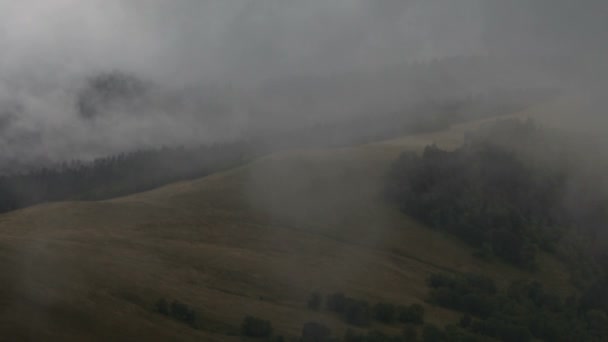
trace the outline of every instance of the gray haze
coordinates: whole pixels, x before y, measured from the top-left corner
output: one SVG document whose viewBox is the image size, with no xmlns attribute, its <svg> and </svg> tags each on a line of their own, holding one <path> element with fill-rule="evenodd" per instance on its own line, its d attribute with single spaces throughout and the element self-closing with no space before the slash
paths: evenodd
<svg viewBox="0 0 608 342">
<path fill-rule="evenodd" d="M 483 77 L 463 76 L 461 82 L 468 86 L 464 92 L 480 92 L 486 87 L 555 85 L 589 92 L 604 88 L 606 67 L 607 6 L 604 1 L 528 0 L 425 0 L 312 0 L 302 1 L 270 0 L 175 0 L 128 1 L 124 0 L 0 0 L 0 163 L 28 163 L 92 157 L 152 146 L 231 140 L 268 129 L 311 124 L 377 111 L 386 112 L 398 110 L 408 96 L 412 102 L 421 94 L 439 97 L 456 95 L 441 91 L 442 78 L 429 79 L 403 71 L 406 64 L 456 57 L 491 56 L 499 61 L 493 71 Z M 133 75 L 150 87 L 140 104 L 111 108 L 112 113 L 89 121 L 80 117 L 75 104 L 79 92 L 95 74 L 117 70 Z M 302 83 L 311 82 L 312 87 L 339 79 L 335 85 L 294 101 Z"/>
</svg>

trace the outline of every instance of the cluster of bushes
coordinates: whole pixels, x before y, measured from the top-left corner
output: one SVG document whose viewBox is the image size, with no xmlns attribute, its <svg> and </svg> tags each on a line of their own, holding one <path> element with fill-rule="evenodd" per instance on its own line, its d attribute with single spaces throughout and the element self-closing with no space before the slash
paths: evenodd
<svg viewBox="0 0 608 342">
<path fill-rule="evenodd" d="M 409 342 L 413 341 L 434 342 L 452 341 L 461 342 L 486 341 L 488 338 L 507 342 L 540 340 L 545 341 L 563 341 L 580 340 L 599 341 L 608 339 L 608 315 L 603 311 L 595 309 L 587 309 L 574 297 L 564 299 L 545 290 L 539 282 L 514 282 L 505 290 L 499 290 L 492 278 L 474 274 L 455 275 L 433 274 L 428 278 L 429 294 L 428 303 L 463 313 L 459 324 L 451 324 L 441 328 L 432 324 L 424 324 L 424 309 L 419 305 L 404 306 L 381 302 L 371 305 L 367 302 L 336 293 L 327 296 L 325 306 L 328 310 L 340 314 L 347 323 L 364 328 L 368 327 L 374 320 L 385 324 L 404 323 L 405 327 L 401 334 L 393 335 L 377 330 L 359 331 L 349 329 L 341 339 L 332 336 L 331 330 L 326 326 L 317 322 L 308 322 L 303 326 L 300 340 L 304 342 L 325 342 L 342 340 L 352 342 Z M 273 336 L 273 330 L 270 321 L 249 316 L 242 321 L 241 330 L 243 336 L 283 341 L 283 336 Z M 308 302 L 309 309 L 320 310 L 323 306 L 323 295 L 314 292 Z"/>
<path fill-rule="evenodd" d="M 378 330 L 373 330 L 365 332 L 359 332 L 349 329 L 346 331 L 342 339 L 332 337 L 330 329 L 322 324 L 315 322 L 308 322 L 303 326 L 301 341 L 304 342 L 331 342 L 335 341 L 356 342 L 414 342 L 418 341 L 418 334 L 415 328 L 411 327 L 412 326 L 407 327 L 401 335 L 393 335 L 387 334 Z"/>
<path fill-rule="evenodd" d="M 157 312 L 163 315 L 167 316 L 184 323 L 194 328 L 198 328 L 198 315 L 195 309 L 194 309 L 188 305 L 175 300 L 169 303 L 166 299 L 162 298 L 157 301 L 156 306 Z"/>
<path fill-rule="evenodd" d="M 347 331 L 342 341 L 349 342 L 416 342 L 420 341 L 425 342 L 474 342 L 487 340 L 454 325 L 449 325 L 442 329 L 432 324 L 427 324 L 422 327 L 420 334 L 414 327 L 410 326 L 406 327 L 401 335 L 391 335 L 380 331 L 374 330 L 363 333 L 358 333 L 351 330 Z"/>
<path fill-rule="evenodd" d="M 327 342 L 332 341 L 331 330 L 326 326 L 322 324 L 315 322 L 308 322 L 304 324 L 302 331 L 302 335 L 301 342 Z"/>
<path fill-rule="evenodd" d="M 432 324 L 428 324 L 423 327 L 421 338 L 422 342 L 477 342 L 486 341 L 489 339 L 470 332 L 456 325 L 451 324 L 444 327 L 443 329 Z"/>
<path fill-rule="evenodd" d="M 243 320 L 241 326 L 241 331 L 242 335 L 249 337 L 256 338 L 267 338 L 272 336 L 273 330 L 272 325 L 270 321 L 255 317 L 251 316 L 246 316 Z"/>
<path fill-rule="evenodd" d="M 608 315 L 602 310 L 585 310 L 575 297 L 564 299 L 546 291 L 540 283 L 519 281 L 512 283 L 506 291 L 498 291 L 492 280 L 486 277 L 473 275 L 455 276 L 436 274 L 429 278 L 428 283 L 430 287 L 429 302 L 464 314 L 458 327 L 450 327 L 455 331 L 463 331 L 480 336 L 490 337 L 503 341 L 529 341 L 536 339 L 547 341 L 571 341 L 575 340 L 596 341 L 608 339 Z"/>
<path fill-rule="evenodd" d="M 497 291 L 495 284 L 491 279 L 483 276 L 468 275 L 457 278 L 439 274 L 433 274 L 428 280 L 428 284 L 432 289 L 430 293 L 430 302 L 446 308 L 469 313 L 482 317 L 486 317 L 494 311 L 494 303 L 493 299 Z"/>
<path fill-rule="evenodd" d="M 387 324 L 401 323 L 410 324 L 422 324 L 424 321 L 424 308 L 418 304 L 414 304 L 409 306 L 395 305 L 390 303 L 380 302 L 371 305 L 369 302 L 346 296 L 341 293 L 335 293 L 327 296 L 325 305 L 326 309 L 341 316 L 345 322 L 352 325 L 362 327 L 369 326 L 373 320 Z M 308 308 L 315 310 L 319 310 L 322 306 L 322 296 L 318 293 L 313 293 L 308 302 Z"/>
<path fill-rule="evenodd" d="M 348 297 L 340 293 L 334 293 L 336 294 L 329 295 L 326 300 L 326 306 L 328 310 L 338 314 L 343 318 L 346 323 L 361 327 L 370 325 L 372 318 L 372 312 L 370 304 L 366 301 Z"/>
<path fill-rule="evenodd" d="M 424 324 L 424 308 L 418 304 L 413 304 L 408 306 L 396 305 L 385 303 L 377 303 L 373 310 L 375 319 L 381 322 L 389 324 L 397 322 L 408 324 Z"/>
<path fill-rule="evenodd" d="M 415 329 L 409 329 L 405 330 L 403 335 L 390 335 L 380 331 L 374 330 L 367 332 L 362 333 L 358 333 L 352 330 L 347 330 L 342 340 L 346 342 L 413 342 L 418 341 L 417 333 Z"/>
<path fill-rule="evenodd" d="M 373 319 L 389 324 L 398 322 L 407 323 L 403 335 L 391 336 L 375 330 L 361 335 L 349 329 L 342 340 L 349 341 L 367 341 L 371 342 L 390 341 L 417 341 L 417 333 L 414 325 L 423 323 L 424 310 L 421 306 L 416 304 L 409 306 L 395 306 L 391 304 L 381 303 L 371 306 L 366 302 L 357 300 L 340 294 L 334 294 L 327 297 L 328 309 L 342 314 L 346 321 L 359 327 L 368 326 Z M 155 309 L 158 313 L 184 323 L 196 329 L 206 329 L 204 322 L 200 322 L 200 316 L 195 309 L 188 305 L 175 300 L 171 302 L 162 297 L 156 303 Z M 271 321 L 253 316 L 246 316 L 240 324 L 240 334 L 245 337 L 269 340 L 278 342 L 284 340 L 283 335 L 275 335 Z M 302 342 L 325 342 L 341 340 L 333 338 L 329 327 L 317 322 L 308 322 L 303 325 L 301 338 Z M 318 309 L 322 304 L 322 297 L 316 293 L 311 296 L 311 302 L 315 302 L 321 298 Z M 365 314 L 361 314 L 362 308 L 366 308 Z"/>
<path fill-rule="evenodd" d="M 308 308 L 316 311 L 320 310 L 323 303 L 323 298 L 321 294 L 317 292 L 313 292 L 315 293 L 312 293 L 308 301 Z"/>
</svg>

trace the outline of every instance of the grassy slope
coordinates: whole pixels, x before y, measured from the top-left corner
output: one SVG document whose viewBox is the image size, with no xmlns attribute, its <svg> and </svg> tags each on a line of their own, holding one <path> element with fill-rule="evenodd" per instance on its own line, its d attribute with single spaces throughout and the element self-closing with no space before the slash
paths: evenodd
<svg viewBox="0 0 608 342">
<path fill-rule="evenodd" d="M 243 315 L 252 314 L 270 319 L 278 332 L 298 335 L 304 322 L 314 319 L 332 326 L 337 334 L 346 327 L 332 315 L 308 312 L 305 302 L 311 291 L 341 291 L 353 296 L 406 304 L 423 301 L 427 290 L 425 280 L 430 273 L 440 271 L 480 271 L 497 278 L 503 284 L 515 278 L 535 277 L 562 290 L 568 289 L 567 276 L 558 262 L 544 256 L 539 274 L 531 275 L 499 263 L 485 263 L 472 257 L 470 249 L 452 237 L 421 227 L 383 202 L 379 194 L 386 168 L 405 149 L 418 150 L 431 142 L 443 147 L 456 147 L 462 142 L 463 133 L 483 123 L 477 122 L 456 126 L 447 131 L 418 135 L 352 148 L 312 151 L 297 151 L 270 156 L 243 167 L 194 181 L 175 184 L 152 191 L 104 202 L 47 204 L 0 216 L 0 324 L 3 335 L 38 340 L 230 340 L 220 334 L 195 330 L 150 312 L 153 303 L 161 296 L 194 304 L 204 316 L 210 330 L 224 331 L 238 327 Z M 450 312 L 428 307 L 429 320 L 444 323 L 458 318 Z M 548 107 L 537 108 L 517 115 L 524 117 L 546 112 Z"/>
</svg>

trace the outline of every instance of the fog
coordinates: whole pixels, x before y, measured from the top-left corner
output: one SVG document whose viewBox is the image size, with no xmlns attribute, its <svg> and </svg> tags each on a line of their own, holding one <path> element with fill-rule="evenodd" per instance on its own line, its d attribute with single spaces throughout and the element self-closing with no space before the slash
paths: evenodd
<svg viewBox="0 0 608 342">
<path fill-rule="evenodd" d="M 554 311 L 551 296 L 544 307 L 508 304 L 499 295 L 496 315 L 475 318 L 475 322 L 531 319 L 535 327 L 546 320 L 575 335 L 588 327 L 585 318 L 603 329 L 608 321 L 608 282 L 585 255 L 606 253 L 608 138 L 604 94 L 608 85 L 608 0 L 0 0 L 0 213 L 49 202 L 72 201 L 3 215 L 4 280 L 0 289 L 6 328 L 23 329 L 30 339 L 66 329 L 112 340 L 108 334 L 146 334 L 159 340 L 183 327 L 183 335 L 213 332 L 214 338 L 239 338 L 238 314 L 275 315 L 276 332 L 314 317 L 314 313 L 296 311 L 314 289 L 367 293 L 367 301 L 400 298 L 429 307 L 432 324 L 460 316 L 431 306 L 425 281 L 430 272 L 480 272 L 505 283 L 521 276 L 558 287 L 582 284 L 561 308 Z M 517 96 L 545 92 L 561 96 L 548 106 L 556 134 L 539 135 L 540 147 L 506 133 L 509 144 L 518 145 L 543 173 L 514 173 L 500 151 L 490 159 L 499 187 L 483 181 L 477 159 L 464 159 L 463 167 L 452 168 L 451 159 L 435 159 L 417 181 L 408 179 L 407 168 L 396 170 L 405 177 L 390 179 L 402 149 L 420 152 L 428 145 L 453 150 L 476 126 L 447 127 L 465 121 L 521 111 Z M 519 256 L 539 256 L 543 269 L 513 273 L 492 249 L 506 241 Z M 202 312 L 194 326 L 153 307 L 157 299 L 183 302 Z M 437 227 L 403 210 L 414 198 L 446 225 Z M 541 215 L 547 201 L 582 224 L 562 228 L 562 214 L 555 230 L 552 213 Z M 386 194 L 391 187 L 408 194 L 409 188 L 430 188 L 399 203 Z M 603 299 L 605 311 L 589 310 L 579 298 Z M 465 249 L 464 227 L 471 222 L 478 240 Z M 415 133 L 424 134 L 352 149 L 353 144 L 389 139 Z M 598 295 L 585 287 L 599 278 Z M 523 216 L 536 210 L 541 213 L 524 222 Z M 128 156 L 91 160 L 141 150 Z M 521 197 L 527 206 L 517 212 Z M 465 291 L 454 297 L 471 299 Z M 446 114 L 462 115 L 453 121 Z M 199 181 L 175 183 L 207 176 Z M 556 201 L 536 200 L 554 196 Z"/>
<path fill-rule="evenodd" d="M 85 159 L 148 147 L 235 140 L 269 130 L 308 126 L 338 119 L 396 111 L 407 101 L 415 101 L 422 95 L 438 98 L 453 96 L 450 89 L 458 89 L 464 95 L 493 87 L 519 87 L 554 86 L 592 93 L 604 86 L 606 65 L 600 57 L 606 55 L 606 4 L 601 1 L 514 1 L 384 0 L 282 1 L 278 0 L 200 1 L 196 0 L 135 2 L 120 0 L 34 0 L 0 2 L 0 149 L 2 165 L 36 164 L 73 159 Z M 120 72 L 145 84 L 145 95 L 125 105 L 105 107 L 98 118 L 84 118 L 78 110 L 78 97 L 98 74 Z M 449 73 L 452 88 L 442 89 L 444 74 L 414 75 L 408 65 L 455 58 L 491 58 L 484 68 L 470 73 Z"/>
</svg>

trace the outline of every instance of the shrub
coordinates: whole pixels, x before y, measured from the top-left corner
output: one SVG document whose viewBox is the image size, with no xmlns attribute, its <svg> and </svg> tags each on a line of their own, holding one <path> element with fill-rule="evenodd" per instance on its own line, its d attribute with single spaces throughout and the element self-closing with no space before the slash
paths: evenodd
<svg viewBox="0 0 608 342">
<path fill-rule="evenodd" d="M 361 334 L 359 334 L 350 329 L 349 328 L 346 332 L 343 340 L 346 342 L 365 342 L 365 336 Z"/>
<path fill-rule="evenodd" d="M 318 311 L 320 309 L 322 302 L 322 296 L 318 292 L 314 292 L 310 297 L 308 301 L 308 308 L 312 310 Z"/>
<path fill-rule="evenodd" d="M 304 325 L 302 331 L 302 342 L 323 342 L 330 341 L 331 332 L 329 328 L 319 323 L 315 322 L 309 322 Z"/>
<path fill-rule="evenodd" d="M 169 305 L 168 301 L 163 297 L 156 302 L 155 307 L 157 312 L 161 314 L 182 322 L 187 324 L 195 328 L 197 327 L 197 312 L 192 308 L 185 304 L 178 301 L 174 301 Z"/>
<path fill-rule="evenodd" d="M 156 308 L 157 312 L 166 316 L 169 316 L 170 312 L 169 311 L 169 306 L 167 300 L 164 298 L 162 298 L 158 300 L 156 304 Z"/>
<path fill-rule="evenodd" d="M 258 318 L 251 316 L 246 316 L 243 321 L 241 325 L 241 331 L 244 336 L 252 337 L 257 338 L 270 337 L 272 333 L 272 327 L 270 321 Z"/>
<path fill-rule="evenodd" d="M 480 340 L 475 336 L 465 330 L 461 329 L 454 325 L 447 325 L 444 330 L 444 337 L 446 341 L 463 342 L 476 342 Z"/>
<path fill-rule="evenodd" d="M 400 306 L 398 309 L 398 317 L 399 321 L 403 323 L 416 324 L 422 324 L 424 321 L 424 309 L 421 305 L 417 304 L 413 304 L 407 307 L 405 306 Z"/>
<path fill-rule="evenodd" d="M 328 310 L 338 313 L 343 313 L 344 311 L 346 301 L 346 297 L 344 294 L 340 293 L 333 293 L 335 294 L 328 295 L 326 302 L 326 303 Z"/>
<path fill-rule="evenodd" d="M 406 327 L 403 332 L 403 340 L 406 342 L 415 342 L 418 340 L 418 336 L 417 332 L 415 328 L 411 326 L 406 326 Z"/>
<path fill-rule="evenodd" d="M 170 315 L 175 319 L 183 322 L 188 324 L 192 326 L 196 326 L 197 315 L 195 310 L 189 307 L 189 306 L 178 301 L 172 301 L 170 309 Z"/>
<path fill-rule="evenodd" d="M 400 342 L 404 341 L 404 336 L 394 336 L 388 335 L 382 332 L 377 330 L 373 330 L 365 334 L 360 334 L 356 333 L 351 330 L 347 330 L 343 340 L 347 342 Z M 409 340 L 412 341 L 417 341 L 415 340 Z"/>
<path fill-rule="evenodd" d="M 377 303 L 373 308 L 373 314 L 375 319 L 381 322 L 389 324 L 394 322 L 396 317 L 396 309 L 394 305 L 386 303 Z"/>
<path fill-rule="evenodd" d="M 389 342 L 400 341 L 402 340 L 400 336 L 391 336 L 377 330 L 373 330 L 368 333 L 368 334 L 365 340 L 367 342 Z"/>
<path fill-rule="evenodd" d="M 346 303 L 345 310 L 343 316 L 346 322 L 353 325 L 362 327 L 370 324 L 371 318 L 371 311 L 368 303 L 364 301 L 360 301 L 352 299 L 349 299 Z"/>
<path fill-rule="evenodd" d="M 424 327 L 422 336 L 424 342 L 440 342 L 445 341 L 445 336 L 442 330 L 437 327 L 437 326 L 430 324 L 429 324 Z"/>
<path fill-rule="evenodd" d="M 459 323 L 460 327 L 465 328 L 467 328 L 471 326 L 472 322 L 472 318 L 470 315 L 466 314 L 467 315 L 462 316 Z"/>
<path fill-rule="evenodd" d="M 341 315 L 346 323 L 358 326 L 368 326 L 371 320 L 371 310 L 368 302 L 348 297 L 341 293 L 334 293 L 336 294 L 329 295 L 327 299 L 327 306 L 329 310 Z"/>
</svg>

